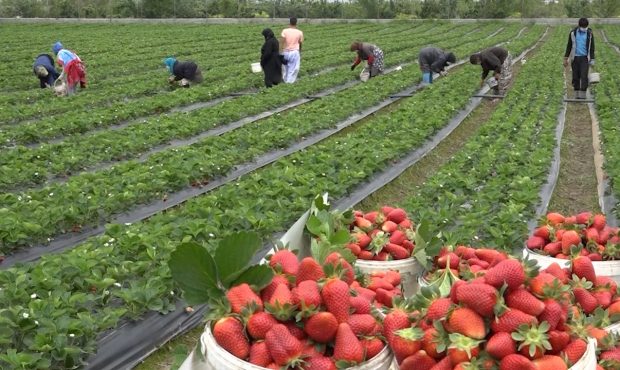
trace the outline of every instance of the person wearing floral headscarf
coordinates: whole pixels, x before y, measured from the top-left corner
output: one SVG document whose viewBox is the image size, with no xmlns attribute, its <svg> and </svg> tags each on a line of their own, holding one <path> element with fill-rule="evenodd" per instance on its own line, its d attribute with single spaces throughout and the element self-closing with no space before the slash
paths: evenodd
<svg viewBox="0 0 620 370">
<path fill-rule="evenodd" d="M 181 86 L 186 87 L 190 87 L 190 83 L 201 83 L 204 79 L 201 71 L 197 64 L 191 61 L 182 62 L 173 57 L 169 57 L 164 60 L 164 64 L 170 74 L 169 81 L 171 83 L 178 81 Z"/>
<path fill-rule="evenodd" d="M 53 45 L 52 50 L 56 56 L 58 64 L 63 68 L 62 72 L 59 78 L 65 83 L 67 90 L 67 95 L 73 94 L 76 90 L 78 83 L 79 83 L 81 89 L 86 88 L 86 72 L 82 60 L 73 52 L 65 48 L 59 40 Z"/>
</svg>

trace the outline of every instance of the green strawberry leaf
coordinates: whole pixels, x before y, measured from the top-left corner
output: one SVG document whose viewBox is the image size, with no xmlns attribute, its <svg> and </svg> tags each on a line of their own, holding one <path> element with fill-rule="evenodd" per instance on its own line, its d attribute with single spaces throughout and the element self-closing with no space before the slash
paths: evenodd
<svg viewBox="0 0 620 370">
<path fill-rule="evenodd" d="M 255 265 L 245 269 L 243 271 L 231 285 L 232 286 L 236 286 L 241 284 L 246 283 L 252 287 L 255 291 L 259 291 L 271 283 L 274 275 L 273 269 L 270 266 L 262 264 L 264 265 Z"/>
<path fill-rule="evenodd" d="M 178 246 L 176 250 L 171 253 L 171 257 L 168 263 L 174 280 L 180 286 L 184 293 L 184 299 L 191 305 L 207 303 L 209 300 L 224 297 L 223 291 L 219 288 L 217 276 L 217 268 L 215 262 L 212 257 L 205 248 L 196 243 L 185 243 Z"/>
<path fill-rule="evenodd" d="M 233 282 L 237 279 L 252 262 L 252 258 L 260 249 L 262 245 L 260 238 L 256 233 L 248 232 L 240 232 L 228 236 L 222 239 L 219 243 L 215 251 L 214 261 L 216 263 L 220 280 L 226 288 L 231 287 Z"/>
</svg>

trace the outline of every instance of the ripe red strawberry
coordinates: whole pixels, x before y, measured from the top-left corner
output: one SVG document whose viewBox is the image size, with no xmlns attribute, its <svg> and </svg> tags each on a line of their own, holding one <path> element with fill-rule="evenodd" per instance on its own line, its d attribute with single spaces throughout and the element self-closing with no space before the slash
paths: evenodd
<svg viewBox="0 0 620 370">
<path fill-rule="evenodd" d="M 491 264 L 498 258 L 500 258 L 501 252 L 498 251 L 493 249 L 483 248 L 479 248 L 481 249 L 476 249 L 475 252 L 476 257 L 487 262 L 487 263 Z"/>
<path fill-rule="evenodd" d="M 308 337 L 307 336 L 304 330 L 302 329 L 301 324 L 297 323 L 294 319 L 290 320 L 283 323 L 294 337 L 301 341 L 306 341 Z"/>
<path fill-rule="evenodd" d="M 549 226 L 546 225 L 539 227 L 534 230 L 533 235 L 544 239 L 545 241 L 550 240 L 550 237 L 552 229 Z"/>
<path fill-rule="evenodd" d="M 377 322 L 373 316 L 369 314 L 353 314 L 349 316 L 349 317 L 347 322 L 351 328 L 354 333 L 358 336 L 369 336 L 379 334 L 378 332 L 374 332 L 377 326 Z"/>
<path fill-rule="evenodd" d="M 351 289 L 352 289 L 360 296 L 365 298 L 369 301 L 371 302 L 375 300 L 376 294 L 375 292 L 369 289 L 359 286 L 359 284 L 360 283 L 355 282 L 351 285 Z M 358 284 L 356 287 L 355 284 L 356 283 Z"/>
<path fill-rule="evenodd" d="M 561 242 L 550 242 L 543 247 L 543 251 L 549 255 L 552 256 L 557 256 L 557 255 L 562 253 L 562 247 Z"/>
<path fill-rule="evenodd" d="M 292 276 L 296 276 L 299 268 L 299 263 L 296 255 L 288 249 L 283 249 L 279 250 L 272 255 L 269 261 L 270 266 L 275 269 L 279 268 L 284 273 Z"/>
<path fill-rule="evenodd" d="M 511 354 L 506 356 L 501 360 L 500 365 L 500 370 L 537 370 L 533 363 L 526 357 L 522 355 L 518 354 Z"/>
<path fill-rule="evenodd" d="M 268 313 L 264 312 L 256 312 L 250 316 L 246 324 L 246 328 L 250 336 L 254 339 L 264 339 L 267 333 L 273 326 L 277 324 L 277 320 L 273 316 Z"/>
<path fill-rule="evenodd" d="M 346 323 L 340 323 L 337 331 L 335 340 L 333 358 L 336 362 L 341 361 L 358 364 L 364 361 L 364 350 L 360 342 L 353 332 L 349 325 Z"/>
<path fill-rule="evenodd" d="M 557 354 L 563 351 L 570 341 L 570 335 L 568 332 L 556 330 L 551 330 L 548 334 L 549 340 L 549 344 L 550 342 L 552 348 L 549 352 L 552 354 Z"/>
<path fill-rule="evenodd" d="M 611 304 L 612 300 L 612 293 L 609 291 L 595 291 L 591 293 L 596 299 L 599 305 L 604 309 L 608 308 Z"/>
<path fill-rule="evenodd" d="M 396 208 L 387 214 L 387 219 L 394 222 L 398 224 L 398 223 L 402 222 L 407 219 L 407 215 L 405 211 L 400 208 Z"/>
<path fill-rule="evenodd" d="M 459 286 L 456 291 L 457 299 L 460 303 L 472 309 L 482 316 L 485 317 L 493 317 L 495 305 L 497 304 L 499 292 L 493 286 L 483 283 L 481 284 L 466 284 Z"/>
<path fill-rule="evenodd" d="M 383 214 L 383 215 L 387 217 L 388 214 L 395 209 L 395 208 L 388 206 L 384 206 L 380 209 Z"/>
<path fill-rule="evenodd" d="M 569 273 L 568 275 L 567 269 L 563 269 L 558 263 L 554 262 L 548 266 L 544 271 L 547 273 L 552 275 L 557 278 L 560 282 L 564 284 L 568 283 L 569 277 Z"/>
<path fill-rule="evenodd" d="M 524 288 L 519 288 L 510 292 L 505 295 L 505 300 L 508 307 L 518 309 L 524 312 L 533 316 L 537 316 L 542 313 L 545 307 L 544 303 Z"/>
<path fill-rule="evenodd" d="M 542 313 L 538 317 L 541 323 L 543 320 L 548 322 L 550 326 L 550 330 L 554 330 L 558 325 L 562 319 L 563 316 L 565 315 L 562 306 L 554 299 L 547 299 L 542 302 L 545 304 L 545 308 Z"/>
<path fill-rule="evenodd" d="M 305 323 L 304 330 L 308 336 L 318 343 L 327 343 L 333 340 L 338 329 L 338 321 L 332 313 L 328 312 L 319 312 L 307 319 Z"/>
<path fill-rule="evenodd" d="M 459 303 L 456 295 L 457 289 L 461 286 L 466 284 L 466 281 L 462 280 L 458 280 L 453 283 L 453 284 L 450 291 L 450 299 L 451 299 L 453 303 L 457 304 Z"/>
<path fill-rule="evenodd" d="M 449 260 L 449 262 L 450 266 L 448 267 L 454 269 L 458 268 L 460 262 L 460 258 L 456 253 L 450 252 L 445 254 L 437 259 L 437 263 L 438 267 L 442 268 L 446 268 Z"/>
<path fill-rule="evenodd" d="M 339 323 L 347 322 L 349 315 L 350 304 L 349 301 L 349 287 L 347 283 L 339 279 L 334 278 L 327 281 L 323 287 L 321 293 L 322 298 L 327 310 L 335 316 Z"/>
<path fill-rule="evenodd" d="M 373 211 L 366 213 L 362 216 L 374 224 L 381 224 L 385 221 L 385 216 L 381 214 L 377 211 Z"/>
<path fill-rule="evenodd" d="M 331 358 L 320 355 L 317 356 L 312 356 L 305 359 L 305 364 L 303 368 L 305 370 L 338 370 L 335 364 Z"/>
<path fill-rule="evenodd" d="M 406 240 L 406 234 L 399 230 L 396 230 L 390 235 L 389 240 L 390 243 L 400 245 L 402 246 L 403 242 Z"/>
<path fill-rule="evenodd" d="M 258 341 L 253 343 L 250 348 L 249 359 L 248 361 L 253 364 L 259 366 L 264 367 L 268 365 L 274 361 L 272 359 L 266 344 L 264 341 Z"/>
<path fill-rule="evenodd" d="M 565 219 L 565 217 L 559 213 L 557 213 L 551 212 L 553 213 L 548 213 L 546 217 L 547 218 L 547 222 L 551 225 L 557 225 L 563 223 Z"/>
<path fill-rule="evenodd" d="M 437 348 L 438 344 L 439 336 L 437 329 L 433 327 L 429 327 L 431 328 L 424 330 L 424 335 L 422 339 L 422 349 L 431 357 L 435 359 L 442 358 L 446 351 L 439 353 Z"/>
<path fill-rule="evenodd" d="M 512 337 L 510 333 L 500 332 L 492 335 L 489 339 L 486 345 L 486 350 L 490 355 L 496 359 L 500 360 L 509 355 L 516 353 L 516 343 Z"/>
<path fill-rule="evenodd" d="M 383 334 L 389 344 L 391 342 L 397 330 L 404 329 L 410 327 L 410 322 L 409 315 L 400 307 L 395 307 L 388 313 L 386 315 L 383 320 Z"/>
<path fill-rule="evenodd" d="M 536 317 L 527 314 L 517 309 L 510 309 L 502 315 L 491 321 L 491 330 L 496 333 L 501 332 L 506 332 L 511 333 L 517 330 L 518 327 L 523 324 L 527 324 L 529 325 L 538 323 Z"/>
<path fill-rule="evenodd" d="M 370 314 L 371 312 L 371 305 L 370 301 L 366 298 L 362 296 L 357 296 L 353 297 L 349 297 L 350 305 L 353 314 Z"/>
<path fill-rule="evenodd" d="M 411 229 L 413 226 L 412 220 L 406 219 L 404 220 L 398 224 L 400 228 L 407 229 Z"/>
<path fill-rule="evenodd" d="M 236 318 L 232 317 L 225 317 L 217 320 L 213 327 L 213 335 L 217 343 L 228 352 L 239 358 L 244 360 L 248 357 L 250 350 L 250 345 L 248 340 L 245 335 L 243 324 Z"/>
<path fill-rule="evenodd" d="M 297 366 L 300 362 L 301 357 L 304 346 L 300 340 L 293 336 L 287 327 L 281 324 L 277 324 L 267 333 L 265 342 L 274 361 L 277 365 L 284 366 Z"/>
<path fill-rule="evenodd" d="M 584 237 L 586 241 L 598 242 L 599 238 L 599 231 L 596 229 L 592 227 L 591 228 L 585 229 L 584 232 Z"/>
<path fill-rule="evenodd" d="M 293 288 L 292 292 L 292 301 L 294 305 L 304 308 L 312 308 L 310 307 L 319 308 L 322 302 L 319 287 L 316 281 L 312 280 L 306 280 L 299 282 L 297 287 Z"/>
<path fill-rule="evenodd" d="M 392 233 L 397 230 L 398 226 L 397 224 L 392 221 L 390 221 L 388 220 L 383 223 L 381 227 L 381 230 L 387 233 Z"/>
<path fill-rule="evenodd" d="M 448 311 L 453 304 L 450 298 L 439 298 L 432 301 L 428 307 L 426 317 L 429 320 L 433 321 L 442 319 L 447 316 Z"/>
<path fill-rule="evenodd" d="M 372 229 L 373 225 L 371 221 L 365 218 L 361 217 L 355 217 L 354 225 L 360 229 L 364 231 L 368 231 Z"/>
<path fill-rule="evenodd" d="M 589 225 L 593 216 L 591 212 L 583 212 L 576 215 L 576 222 L 579 224 L 585 225 Z"/>
<path fill-rule="evenodd" d="M 379 290 L 377 289 L 393 290 L 395 287 L 383 277 L 377 276 L 371 276 L 370 278 L 370 282 L 367 287 L 369 289 L 375 291 Z"/>
<path fill-rule="evenodd" d="M 563 352 L 566 356 L 570 365 L 575 364 L 584 354 L 587 349 L 587 342 L 581 339 L 575 339 L 568 344 L 565 348 Z"/>
<path fill-rule="evenodd" d="M 526 243 L 527 248 L 532 249 L 541 249 L 545 246 L 546 242 L 545 238 L 538 236 L 534 235 L 530 237 L 529 237 Z M 545 230 L 549 230 L 547 229 L 545 228 Z"/>
<path fill-rule="evenodd" d="M 298 284 L 304 281 L 309 280 L 317 281 L 325 276 L 322 266 L 312 257 L 306 257 L 300 262 L 298 270 L 296 277 L 296 283 Z"/>
<path fill-rule="evenodd" d="M 266 309 L 279 321 L 285 321 L 289 320 L 294 313 L 296 307 L 293 302 L 292 293 L 288 286 L 284 284 L 279 284 L 276 288 L 269 301 L 266 305 Z"/>
<path fill-rule="evenodd" d="M 620 363 L 620 351 L 616 346 L 616 349 L 611 350 L 602 352 L 600 356 L 600 360 L 608 360 L 615 361 Z"/>
<path fill-rule="evenodd" d="M 371 243 L 372 239 L 370 236 L 365 233 L 360 231 L 353 234 L 353 236 L 356 240 L 357 244 L 359 245 L 362 250 L 368 247 L 369 244 Z"/>
<path fill-rule="evenodd" d="M 340 265 L 342 267 L 344 274 L 341 278 L 343 281 L 349 285 L 355 281 L 355 273 L 353 268 L 339 253 L 335 252 L 327 256 L 325 260 L 325 264 L 331 264 L 332 266 L 336 266 Z"/>
<path fill-rule="evenodd" d="M 256 305 L 256 311 L 262 311 L 263 307 L 263 303 L 261 299 L 251 288 L 246 282 L 237 286 L 231 288 L 227 291 L 226 296 L 229 302 L 233 313 L 240 314 L 244 308 L 248 306 L 253 303 Z"/>
<path fill-rule="evenodd" d="M 581 243 L 581 238 L 577 231 L 573 230 L 566 230 L 562 235 L 562 252 L 565 254 L 569 254 L 572 246 L 579 246 Z"/>
<path fill-rule="evenodd" d="M 436 365 L 436 361 L 432 357 L 428 356 L 424 350 L 421 350 L 416 353 L 404 359 L 402 363 L 398 365 L 400 370 L 429 370 Z"/>
<path fill-rule="evenodd" d="M 384 246 L 384 250 L 388 252 L 395 260 L 400 260 L 409 258 L 410 256 L 409 252 L 403 247 L 399 245 L 390 243 L 388 243 Z"/>
<path fill-rule="evenodd" d="M 540 272 L 539 274 L 532 278 L 529 282 L 531 292 L 539 297 L 544 295 L 544 291 L 545 287 L 552 286 L 556 280 L 556 277 L 548 273 L 544 272 Z"/>
<path fill-rule="evenodd" d="M 284 284 L 290 287 L 289 281 L 285 275 L 279 274 L 275 274 L 270 284 L 264 288 L 261 292 L 261 297 L 264 302 L 268 302 L 271 298 L 277 286 L 281 284 Z"/>
<path fill-rule="evenodd" d="M 598 306 L 598 301 L 589 291 L 584 288 L 577 287 L 573 289 L 573 293 L 577 302 L 581 307 L 586 314 L 590 314 L 594 312 L 594 311 Z"/>
<path fill-rule="evenodd" d="M 490 264 L 487 262 L 474 257 L 467 260 L 467 262 L 471 267 L 475 266 L 479 266 L 480 268 L 485 269 L 485 270 L 489 268 Z"/>
<path fill-rule="evenodd" d="M 474 339 L 484 339 L 486 334 L 486 329 L 484 321 L 482 317 L 472 309 L 465 307 L 458 307 L 452 311 L 448 319 L 448 324 L 451 330 L 450 331 L 454 333 L 458 333 Z"/>
<path fill-rule="evenodd" d="M 401 274 L 397 271 L 392 270 L 388 270 L 385 274 L 384 279 L 394 286 L 395 287 L 401 284 Z"/>
<path fill-rule="evenodd" d="M 382 340 L 377 337 L 366 337 L 359 340 L 361 344 L 364 349 L 365 356 L 365 360 L 367 361 L 373 358 L 382 351 L 385 346 Z"/>
<path fill-rule="evenodd" d="M 546 355 L 541 358 L 533 360 L 534 365 L 537 370 L 566 370 L 568 369 L 566 364 L 562 358 L 554 355 Z"/>
<path fill-rule="evenodd" d="M 410 327 L 412 328 L 403 329 L 396 331 L 394 336 L 391 342 L 389 342 L 391 348 L 395 355 L 397 362 L 400 363 L 406 358 L 418 352 L 422 348 L 422 344 L 421 340 L 425 332 L 419 329 Z"/>
<path fill-rule="evenodd" d="M 493 286 L 498 289 L 502 287 L 505 282 L 507 284 L 509 289 L 515 289 L 525 282 L 525 273 L 520 261 L 513 259 L 507 259 L 500 262 L 495 266 L 490 268 L 485 275 L 485 279 L 488 284 Z"/>
<path fill-rule="evenodd" d="M 599 214 L 594 215 L 592 225 L 592 227 L 593 227 L 599 231 L 604 229 L 606 225 L 606 219 L 605 215 Z"/>
<path fill-rule="evenodd" d="M 580 278 L 584 278 L 589 281 L 595 283 L 596 281 L 596 276 L 595 272 L 594 267 L 591 260 L 584 256 L 578 256 L 572 260 L 572 272 Z"/>
</svg>

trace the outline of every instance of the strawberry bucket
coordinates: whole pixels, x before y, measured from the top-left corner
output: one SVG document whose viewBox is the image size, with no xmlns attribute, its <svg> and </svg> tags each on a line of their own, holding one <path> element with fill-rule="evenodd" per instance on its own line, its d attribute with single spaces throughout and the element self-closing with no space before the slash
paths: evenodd
<svg viewBox="0 0 620 370">
<path fill-rule="evenodd" d="M 611 278 L 615 281 L 620 284 L 620 260 L 616 260 L 614 261 L 593 261 L 593 265 L 597 276 L 606 276 Z M 570 261 L 565 259 L 561 259 L 543 255 L 531 250 L 527 248 L 524 248 L 523 253 L 523 257 L 534 260 L 540 268 L 546 268 L 550 265 L 555 262 L 562 268 L 570 266 Z"/>
<path fill-rule="evenodd" d="M 356 260 L 354 264 L 363 274 L 369 274 L 373 272 L 393 270 L 398 271 L 401 275 L 401 287 L 404 297 L 410 297 L 416 294 L 419 290 L 418 278 L 423 269 L 423 267 L 413 258 L 407 258 L 409 259 L 386 261 Z"/>
<path fill-rule="evenodd" d="M 206 324 L 205 330 L 200 339 L 200 349 L 203 359 L 195 359 L 200 356 L 193 355 L 194 361 L 183 365 L 180 370 L 267 370 L 266 368 L 254 365 L 240 359 L 231 354 L 218 345 L 212 334 L 210 324 Z M 351 370 L 389 370 L 393 360 L 393 356 L 387 344 L 382 351 L 374 357 L 364 363 L 354 367 L 350 367 Z"/>
</svg>

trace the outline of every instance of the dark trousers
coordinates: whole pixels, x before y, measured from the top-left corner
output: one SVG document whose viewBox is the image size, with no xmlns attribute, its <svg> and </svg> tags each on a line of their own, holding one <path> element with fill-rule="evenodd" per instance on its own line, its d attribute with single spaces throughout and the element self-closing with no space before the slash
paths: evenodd
<svg viewBox="0 0 620 370">
<path fill-rule="evenodd" d="M 586 91 L 588 86 L 588 79 L 589 65 L 587 56 L 575 56 L 573 60 L 571 65 L 572 69 L 572 84 L 575 91 Z"/>
</svg>

